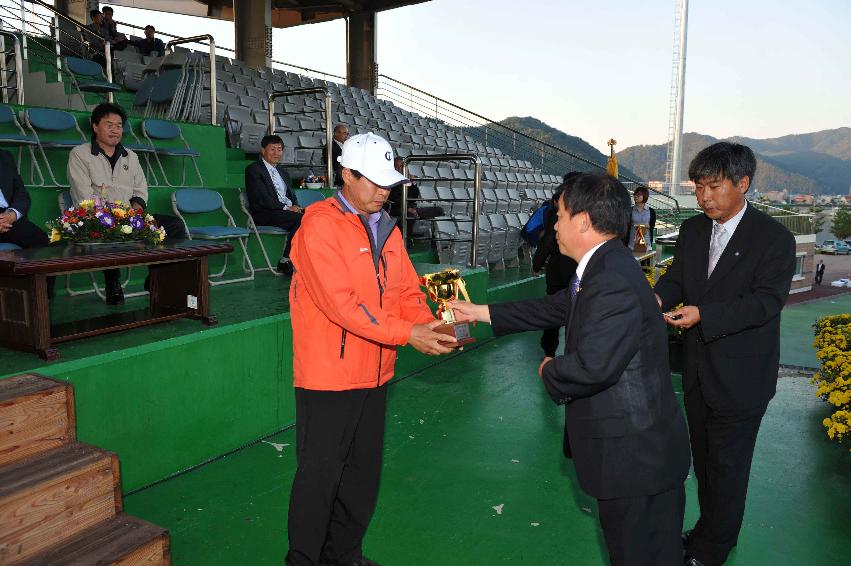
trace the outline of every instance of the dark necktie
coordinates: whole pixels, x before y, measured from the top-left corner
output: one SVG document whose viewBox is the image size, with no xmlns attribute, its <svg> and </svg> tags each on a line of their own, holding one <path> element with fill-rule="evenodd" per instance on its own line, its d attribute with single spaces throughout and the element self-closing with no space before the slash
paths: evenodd
<svg viewBox="0 0 851 566">
<path fill-rule="evenodd" d="M 570 281 L 569 290 L 572 303 L 575 302 L 577 296 L 580 289 L 580 280 L 576 274 L 574 274 Z"/>
</svg>

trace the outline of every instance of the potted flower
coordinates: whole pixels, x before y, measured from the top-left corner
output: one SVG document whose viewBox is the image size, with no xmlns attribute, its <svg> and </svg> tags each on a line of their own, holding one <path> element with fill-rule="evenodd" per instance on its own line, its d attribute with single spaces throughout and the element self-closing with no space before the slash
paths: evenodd
<svg viewBox="0 0 851 566">
<path fill-rule="evenodd" d="M 301 188 L 320 189 L 324 187 L 326 183 L 325 177 L 321 176 L 316 176 L 311 174 L 304 178 L 301 184 Z"/>
<path fill-rule="evenodd" d="M 65 210 L 60 217 L 46 223 L 49 230 L 51 243 L 62 241 L 83 245 L 112 244 L 121 244 L 139 242 L 157 244 L 165 239 L 165 230 L 156 224 L 153 216 L 120 202 L 105 202 L 99 203 L 94 200 L 84 200 L 77 206 Z"/>
</svg>

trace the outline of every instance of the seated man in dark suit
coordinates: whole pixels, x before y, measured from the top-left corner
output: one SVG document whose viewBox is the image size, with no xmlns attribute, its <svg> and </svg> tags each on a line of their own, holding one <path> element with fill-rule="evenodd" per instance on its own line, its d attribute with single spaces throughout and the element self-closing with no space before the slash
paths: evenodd
<svg viewBox="0 0 851 566">
<path fill-rule="evenodd" d="M 29 248 L 46 246 L 49 242 L 47 234 L 27 218 L 31 200 L 29 195 L 18 172 L 12 155 L 6 151 L 0 150 L 0 243 L 7 243 L 14 244 L 22 248 Z"/>
<path fill-rule="evenodd" d="M 161 39 L 155 37 L 156 29 L 151 25 L 146 25 L 144 29 L 144 38 L 131 42 L 138 50 L 141 55 L 148 56 L 162 57 L 165 53 L 165 45 Z"/>
<path fill-rule="evenodd" d="M 436 206 L 430 206 L 422 207 L 418 206 L 416 200 L 409 200 L 407 203 L 407 214 L 403 215 L 402 210 L 402 184 L 391 188 L 385 207 L 389 214 L 397 219 L 397 225 L 401 228 L 401 217 L 406 216 L 408 220 L 407 232 L 408 238 L 411 238 L 413 224 L 417 219 L 428 220 L 436 218 L 444 215 L 444 211 L 442 207 Z M 416 184 L 411 183 L 408 187 L 408 199 L 418 199 L 420 195 L 419 189 Z M 404 159 L 397 156 L 394 160 L 394 167 L 398 173 L 403 173 L 404 169 Z"/>
<path fill-rule="evenodd" d="M 342 147 L 349 136 L 349 132 L 348 127 L 344 124 L 337 124 L 333 130 L 332 149 L 332 163 L 334 174 L 333 185 L 340 188 L 343 184 L 341 174 L 342 167 L 338 160 L 342 154 Z M 322 159 L 324 164 L 327 159 L 327 147 L 323 149 Z"/>
<path fill-rule="evenodd" d="M 290 177 L 283 167 L 278 165 L 283 151 L 283 141 L 278 135 L 266 135 L 261 141 L 261 159 L 245 168 L 245 185 L 251 215 L 256 225 L 275 226 L 290 232 L 276 271 L 292 276 L 293 267 L 289 257 L 291 242 L 300 225 L 304 209 L 300 207 L 293 191 Z"/>
<path fill-rule="evenodd" d="M 552 401 L 566 406 L 566 436 L 581 488 L 598 500 L 599 517 L 612 565 L 681 565 L 682 559 L 681 529 L 685 500 L 684 484 L 689 468 L 689 445 L 685 421 L 673 391 L 668 357 L 666 324 L 638 263 L 621 242 L 631 216 L 627 189 L 610 175 L 583 173 L 567 181 L 558 204 L 556 238 L 559 249 L 578 263 L 569 289 L 542 298 L 486 306 L 457 301 L 449 303 L 458 320 L 491 322 L 495 335 L 566 325 L 566 343 L 563 356 L 545 357 L 537 372 Z"/>
</svg>

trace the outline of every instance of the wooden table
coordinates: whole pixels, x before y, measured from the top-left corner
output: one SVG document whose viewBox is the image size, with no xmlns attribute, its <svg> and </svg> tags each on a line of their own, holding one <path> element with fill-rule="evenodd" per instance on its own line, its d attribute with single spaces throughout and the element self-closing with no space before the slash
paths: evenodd
<svg viewBox="0 0 851 566">
<path fill-rule="evenodd" d="M 230 244 L 183 241 L 158 246 L 142 243 L 117 246 L 54 246 L 32 249 L 0 252 L 0 345 L 37 353 L 46 361 L 58 360 L 61 354 L 53 345 L 71 340 L 134 328 L 180 318 L 195 318 L 208 325 L 217 324 L 217 319 L 209 313 L 208 255 L 233 252 Z M 52 276 L 148 264 L 150 273 L 149 306 L 145 309 L 115 313 L 93 318 L 51 325 L 46 277 Z"/>
</svg>

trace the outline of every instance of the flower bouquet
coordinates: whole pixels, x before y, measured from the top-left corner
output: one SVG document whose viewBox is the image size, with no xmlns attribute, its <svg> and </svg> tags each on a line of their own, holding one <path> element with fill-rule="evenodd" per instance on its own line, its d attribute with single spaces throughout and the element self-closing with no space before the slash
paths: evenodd
<svg viewBox="0 0 851 566">
<path fill-rule="evenodd" d="M 301 184 L 301 188 L 318 189 L 323 188 L 326 183 L 326 179 L 322 176 L 309 175 L 303 179 Z"/>
<path fill-rule="evenodd" d="M 51 242 L 65 241 L 82 244 L 94 244 L 138 242 L 161 243 L 165 237 L 165 229 L 158 226 L 151 215 L 120 202 L 107 202 L 99 203 L 94 200 L 85 200 L 75 207 L 68 208 L 58 219 L 47 222 Z"/>
</svg>

